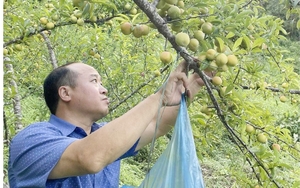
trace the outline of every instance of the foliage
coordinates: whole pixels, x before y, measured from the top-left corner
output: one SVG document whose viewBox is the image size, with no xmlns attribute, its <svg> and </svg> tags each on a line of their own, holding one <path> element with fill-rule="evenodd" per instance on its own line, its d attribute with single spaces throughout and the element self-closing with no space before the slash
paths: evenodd
<svg viewBox="0 0 300 188">
<path fill-rule="evenodd" d="M 213 86 L 207 78 L 208 83 L 196 97 L 189 109 L 198 156 L 207 171 L 214 170 L 205 177 L 210 182 L 210 174 L 222 180 L 221 175 L 231 178 L 221 186 L 252 187 L 259 183 L 264 187 L 297 187 L 299 183 L 299 166 L 295 165 L 300 159 L 299 140 L 294 138 L 299 132 L 299 108 L 300 96 L 292 91 L 300 91 L 299 70 L 296 65 L 299 65 L 298 42 L 291 42 L 287 38 L 297 38 L 299 13 L 297 5 L 290 10 L 285 1 L 281 2 L 280 9 L 284 9 L 286 19 L 295 20 L 296 26 L 287 27 L 282 15 L 270 15 L 268 11 L 276 4 L 256 1 L 210 1 L 202 0 L 184 1 L 184 10 L 179 17 L 171 18 L 165 14 L 160 17 L 147 9 L 145 1 L 109 1 L 83 1 L 77 5 L 67 0 L 54 1 L 18 0 L 4 1 L 4 49 L 8 51 L 5 55 L 4 65 L 11 63 L 15 71 L 11 72 L 4 66 L 4 110 L 7 127 L 5 131 L 9 141 L 16 133 L 14 122 L 16 115 L 13 109 L 15 96 L 20 95 L 23 115 L 22 123 L 26 126 L 32 122 L 48 120 L 49 114 L 43 101 L 42 90 L 42 83 L 45 77 L 54 68 L 54 61 L 50 52 L 54 52 L 58 66 L 68 62 L 81 61 L 97 68 L 100 72 L 105 86 L 109 92 L 111 113 L 103 121 L 110 121 L 126 112 L 144 98 L 157 90 L 165 80 L 170 72 L 183 58 L 188 61 L 190 57 L 199 57 L 209 49 L 214 49 L 238 56 L 238 65 L 217 70 L 216 74 L 222 78 L 223 82 L 221 86 Z M 168 142 L 167 136 L 157 140 L 154 152 L 147 148 L 141 150 L 139 155 L 123 162 L 121 183 L 137 185 Z M 211 22 L 213 29 L 200 43 L 196 50 L 182 48 L 175 43 L 174 35 L 180 32 L 186 33 L 193 39 L 195 31 L 201 30 L 202 21 Z M 122 22 L 131 22 L 133 29 L 144 24 L 152 27 L 148 35 L 137 38 L 132 34 L 126 36 L 119 30 Z M 173 62 L 167 65 L 159 61 L 162 50 L 172 52 Z M 190 64 L 196 73 L 208 68 L 212 60 L 204 59 L 195 69 L 195 64 Z M 258 142 L 256 133 L 264 133 L 268 138 L 267 144 Z M 214 168 L 213 159 L 221 163 L 222 159 L 227 162 L 225 168 Z M 44 17 L 54 24 L 54 28 L 50 29 L 39 20 Z M 255 128 L 256 132 L 250 134 L 245 130 L 247 123 Z M 279 143 L 282 148 L 280 152 L 271 149 L 272 143 Z M 84 24 L 72 21 L 72 16 L 84 20 Z M 10 81 L 16 81 L 18 89 L 11 86 Z M 282 95 L 289 99 L 285 103 L 279 99 Z M 7 161 L 7 146 L 5 146 L 5 161 Z M 152 154 L 152 161 L 148 162 L 149 154 Z M 232 159 L 231 163 L 225 158 Z M 152 23 L 149 21 L 150 13 Z M 292 27 L 295 31 L 290 33 Z M 130 7 L 126 8 L 127 3 Z"/>
<path fill-rule="evenodd" d="M 283 40 L 285 41 L 280 41 L 280 43 L 283 48 L 284 49 L 288 49 L 290 50 L 285 50 L 283 54 L 286 59 L 288 59 L 288 62 L 294 65 L 294 70 L 298 75 L 300 72 L 300 60 L 298 52 L 298 48 L 300 44 L 300 41 L 295 41 L 295 42 L 287 40 Z"/>
<path fill-rule="evenodd" d="M 273 1 L 265 1 L 264 6 L 266 10 L 268 13 L 276 16 L 282 18 L 280 19 L 284 20 L 284 25 L 287 31 L 290 33 L 288 37 L 292 40 L 297 41 L 299 41 L 300 34 L 299 30 L 300 26 L 300 7 L 299 0 L 297 4 L 292 3 L 292 2 L 296 2 L 298 1 L 288 0 L 282 0 L 279 4 L 278 1 L 271 0 Z"/>
</svg>

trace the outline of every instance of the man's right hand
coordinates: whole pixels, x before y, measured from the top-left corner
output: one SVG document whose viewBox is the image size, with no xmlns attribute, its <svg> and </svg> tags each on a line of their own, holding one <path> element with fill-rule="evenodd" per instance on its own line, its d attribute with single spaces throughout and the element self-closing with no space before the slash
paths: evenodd
<svg viewBox="0 0 300 188">
<path fill-rule="evenodd" d="M 161 89 L 159 91 L 160 94 L 163 95 L 163 106 L 172 106 L 179 105 L 180 103 L 181 98 L 182 94 L 187 86 L 188 81 L 184 66 L 181 63 L 176 69 L 176 70 L 171 73 L 168 79 Z"/>
</svg>

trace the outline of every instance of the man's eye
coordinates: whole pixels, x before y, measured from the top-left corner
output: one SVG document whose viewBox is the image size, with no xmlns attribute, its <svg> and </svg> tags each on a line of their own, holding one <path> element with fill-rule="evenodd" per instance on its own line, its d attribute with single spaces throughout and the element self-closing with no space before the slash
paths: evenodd
<svg viewBox="0 0 300 188">
<path fill-rule="evenodd" d="M 98 82 L 97 79 L 93 79 L 92 82 L 97 83 Z"/>
</svg>

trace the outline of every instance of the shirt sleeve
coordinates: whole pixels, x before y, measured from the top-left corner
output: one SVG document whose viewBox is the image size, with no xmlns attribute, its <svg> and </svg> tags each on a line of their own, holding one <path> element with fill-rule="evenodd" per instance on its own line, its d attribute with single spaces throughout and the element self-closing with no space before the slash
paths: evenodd
<svg viewBox="0 0 300 188">
<path fill-rule="evenodd" d="M 69 145 L 77 139 L 68 137 L 62 135 L 61 132 L 53 127 L 41 125 L 36 125 L 28 127 L 13 139 L 10 146 L 9 173 L 10 176 L 9 179 L 11 187 L 45 187 L 47 179 L 51 171 L 57 163 L 65 150 Z"/>
<path fill-rule="evenodd" d="M 138 144 L 139 140 L 139 138 L 136 143 L 125 153 L 117 160 L 120 160 L 128 157 L 135 156 L 138 152 L 137 150 L 136 152 L 136 148 Z"/>
<path fill-rule="evenodd" d="M 120 160 L 128 157 L 135 156 L 138 152 L 139 151 L 135 151 L 140 139 L 138 139 L 134 145 L 125 153 L 119 158 L 116 160 Z M 94 131 L 106 125 L 108 123 L 106 122 L 102 122 L 98 124 L 95 124 L 96 127 L 98 127 L 93 130 Z"/>
</svg>

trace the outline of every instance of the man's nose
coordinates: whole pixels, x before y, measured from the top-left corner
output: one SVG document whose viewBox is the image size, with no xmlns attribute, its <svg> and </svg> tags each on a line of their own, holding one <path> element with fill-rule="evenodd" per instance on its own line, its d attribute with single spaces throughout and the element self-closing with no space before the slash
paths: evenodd
<svg viewBox="0 0 300 188">
<path fill-rule="evenodd" d="M 104 86 L 100 85 L 99 90 L 100 93 L 103 94 L 107 94 L 108 92 L 108 91 Z"/>
</svg>

